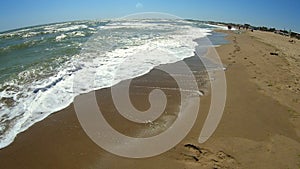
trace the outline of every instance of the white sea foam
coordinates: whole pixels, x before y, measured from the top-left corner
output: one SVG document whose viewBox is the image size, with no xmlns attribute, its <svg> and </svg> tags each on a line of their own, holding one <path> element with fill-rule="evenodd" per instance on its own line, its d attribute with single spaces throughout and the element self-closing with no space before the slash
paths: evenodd
<svg viewBox="0 0 300 169">
<path fill-rule="evenodd" d="M 57 29 L 57 31 L 61 32 L 62 30 L 62 32 L 75 30 L 88 28 L 88 26 L 84 25 L 72 25 L 74 26 L 64 27 Z"/>
<path fill-rule="evenodd" d="M 60 110 L 66 107 L 73 101 L 74 97 L 82 93 L 111 86 L 123 80 L 128 79 L 142 75 L 148 72 L 156 66 L 161 64 L 172 63 L 194 55 L 194 51 L 197 44 L 194 39 L 207 36 L 211 30 L 204 29 L 191 26 L 185 21 L 180 25 L 170 22 L 165 23 L 161 22 L 157 23 L 153 22 L 126 21 L 122 20 L 101 27 L 100 32 L 96 34 L 84 45 L 81 53 L 72 57 L 65 63 L 60 68 L 54 69 L 55 75 L 49 78 L 37 80 L 20 86 L 16 86 L 20 91 L 5 91 L 0 92 L 0 97 L 5 98 L 14 98 L 15 102 L 13 106 L 1 109 L 0 114 L 1 124 L 6 124 L 6 126 L 0 125 L 0 148 L 6 147 L 13 141 L 17 134 L 25 130 L 37 122 L 42 120 L 52 113 Z M 86 28 L 86 25 L 75 25 L 56 29 L 58 31 L 64 32 Z M 83 32 L 78 31 L 70 33 L 64 33 L 56 37 L 57 42 L 68 36 L 84 36 Z M 46 30 L 51 31 L 50 25 Z M 115 32 L 113 29 L 119 29 Z M 137 32 L 139 36 L 136 36 Z M 3 117 L 9 115 L 9 117 Z"/>
<path fill-rule="evenodd" d="M 218 25 L 206 24 L 206 25 L 219 29 L 224 30 L 228 30 L 228 27 L 224 25 Z M 236 28 L 231 28 L 231 30 L 236 30 Z"/>
<path fill-rule="evenodd" d="M 58 41 L 60 41 L 68 36 L 64 35 L 66 34 L 62 34 L 60 35 L 55 38 L 57 42 Z"/>
<path fill-rule="evenodd" d="M 72 32 L 66 34 L 72 37 L 84 37 L 85 35 L 86 34 L 82 31 L 76 31 Z"/>
</svg>

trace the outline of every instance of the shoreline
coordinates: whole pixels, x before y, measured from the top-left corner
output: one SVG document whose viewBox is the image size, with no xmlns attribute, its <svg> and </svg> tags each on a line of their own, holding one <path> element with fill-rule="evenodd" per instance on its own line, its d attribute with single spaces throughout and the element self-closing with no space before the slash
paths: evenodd
<svg viewBox="0 0 300 169">
<path fill-rule="evenodd" d="M 142 168 L 153 168 L 154 166 L 162 168 L 210 168 L 214 167 L 225 168 L 296 168 L 300 163 L 300 115 L 297 102 L 292 101 L 298 98 L 297 93 L 293 93 L 297 88 L 296 84 L 290 89 L 285 84 L 295 79 L 291 77 L 299 77 L 296 70 L 298 62 L 291 60 L 286 61 L 287 56 L 294 53 L 284 51 L 268 44 L 269 42 L 262 42 L 258 38 L 272 37 L 275 42 L 283 39 L 259 32 L 244 32 L 238 35 L 231 31 L 220 31 L 228 34 L 227 38 L 231 43 L 216 48 L 223 62 L 227 67 L 226 75 L 227 81 L 227 100 L 223 117 L 217 129 L 211 138 L 203 144 L 196 143 L 210 104 L 210 95 L 201 96 L 200 108 L 197 120 L 189 134 L 176 146 L 170 150 L 158 156 L 144 159 L 128 159 L 119 157 L 106 152 L 90 140 L 81 127 L 76 116 L 73 104 L 62 110 L 49 116 L 44 120 L 35 124 L 27 130 L 19 134 L 13 143 L 0 151 L 0 168 L 113 168 L 132 168 L 138 166 Z M 135 134 L 133 123 L 120 123 L 121 117 L 117 116 L 111 105 L 99 101 L 104 100 L 109 104 L 109 89 L 101 89 L 96 92 L 98 102 L 104 105 L 104 109 L 108 110 L 105 117 L 117 130 L 131 134 Z M 147 96 L 150 89 L 144 88 L 135 88 L 131 93 L 134 97 L 133 101 L 138 109 L 148 109 Z M 160 72 L 154 70 L 142 77 L 138 77 L 140 83 L 151 86 L 159 84 L 162 77 Z M 177 91 L 167 91 L 172 102 L 167 109 L 174 112 L 179 101 Z M 269 55 L 276 49 L 281 51 L 279 57 Z M 279 78 L 270 86 L 269 80 L 273 80 L 274 76 Z M 287 45 L 286 46 L 296 50 L 300 47 Z M 142 82 L 146 75 L 147 83 Z M 280 79 L 286 77 L 285 82 Z M 143 130 L 143 126 L 140 126 L 139 130 Z M 172 83 L 167 85 L 172 87 Z M 296 41 L 298 46 L 300 42 Z"/>
<path fill-rule="evenodd" d="M 55 108 L 54 107 L 55 111 L 51 110 L 44 112 L 46 113 L 40 112 L 42 114 L 47 114 L 36 120 L 38 121 L 33 120 L 25 127 L 27 128 L 22 128 L 18 131 L 13 130 L 18 134 L 21 133 L 25 131 L 33 125 L 37 123 L 38 122 L 42 121 L 49 116 L 49 115 L 54 114 L 68 107 L 72 103 L 74 102 L 74 98 L 69 100 L 63 101 L 67 103 L 66 104 L 62 104 L 59 108 Z M 223 40 L 225 35 L 223 33 L 211 32 L 211 35 L 208 35 L 208 37 L 194 39 L 196 40 L 194 41 L 198 43 L 198 40 L 209 38 L 212 42 L 211 46 L 214 47 L 217 45 L 226 43 L 226 40 Z M 51 86 L 54 86 L 64 78 L 64 76 L 59 78 L 50 84 L 45 87 L 40 87 L 33 90 L 33 93 L 36 93 L 40 91 L 45 91 L 51 88 Z M 176 62 L 163 63 L 154 67 L 151 69 L 143 73 L 136 76 L 129 78 L 132 79 L 138 78 L 147 74 L 151 71 L 160 67 L 164 67 L 164 65 L 175 64 L 180 61 L 176 61 Z M 107 88 L 110 88 L 111 86 L 109 87 L 105 87 L 93 89 L 89 89 L 80 94 L 81 93 L 74 92 L 79 95 L 77 96 L 87 93 Z M 181 61 L 183 61 L 195 56 L 191 56 L 187 57 L 182 60 Z M 127 81 L 126 80 L 122 80 L 116 84 L 110 85 L 114 86 L 117 85 L 123 81 Z M 4 148 L 10 145 L 13 141 L 3 147 L 0 148 L 0 149 Z M 12 136 L 12 138 L 9 134 L 9 138 L 11 138 L 15 139 L 16 136 Z M 202 54 L 206 52 L 206 48 L 203 53 L 201 48 L 200 49 Z M 207 43 L 205 39 L 203 43 Z M 216 37 L 215 34 L 219 34 Z M 4 144 L 0 145 L 3 146 Z M 203 68 L 203 66 L 200 67 Z M 8 143 L 8 141 L 5 142 Z"/>
<path fill-rule="evenodd" d="M 45 119 L 35 124 L 25 131 L 18 135 L 12 144 L 0 150 L 0 164 L 6 163 L 10 169 L 9 165 L 16 165 L 13 168 L 18 168 L 16 164 L 7 159 L 2 163 L 2 152 L 4 152 L 6 158 L 15 153 L 15 149 L 20 150 L 17 156 L 25 156 L 19 159 L 26 161 L 26 155 L 22 152 L 40 152 L 32 156 L 38 155 L 47 156 L 47 153 L 59 147 L 59 149 L 71 149 L 75 152 L 64 151 L 63 153 L 70 153 L 76 155 L 71 157 L 74 162 L 79 158 L 95 158 L 102 154 L 111 158 L 121 160 L 127 165 L 131 164 L 131 160 L 113 155 L 103 150 L 90 140 L 79 124 L 74 108 L 73 103 L 66 108 L 50 115 Z M 153 129 L 149 131 L 149 124 L 138 124 L 131 122 L 120 115 L 117 111 L 113 104 L 110 91 L 111 87 L 100 89 L 95 91 L 97 101 L 105 118 L 114 129 L 126 135 L 134 137 L 148 137 L 156 135 L 162 132 L 169 127 L 176 118 L 180 101 L 180 91 L 174 79 L 165 73 L 155 68 L 148 73 L 139 77 L 134 78 L 130 87 L 130 92 L 131 100 L 138 110 L 147 110 L 150 105 L 148 101 L 148 95 L 153 90 L 152 86 L 157 86 L 167 94 L 168 103 L 164 114 L 151 124 Z M 197 56 L 193 56 L 175 63 L 160 65 L 163 67 L 178 67 L 178 63 L 184 62 L 190 65 L 194 75 L 198 77 L 198 85 L 201 91 L 206 91 L 206 74 L 204 74 L 199 60 Z M 55 159 L 61 161 L 58 163 L 69 168 L 84 168 L 90 164 L 83 160 L 80 167 L 68 161 L 65 162 L 60 159 Z M 52 160 L 43 158 L 42 164 L 30 164 L 34 168 L 42 165 L 48 167 Z M 150 162 L 147 160 L 136 159 L 135 162 L 139 162 L 143 166 L 147 168 L 144 163 Z M 157 163 L 162 155 L 151 158 L 151 163 Z M 114 85 L 123 89 L 123 83 L 129 80 L 126 80 Z M 110 165 L 114 162 L 106 162 L 101 165 Z M 86 147 L 79 148 L 77 147 L 83 143 Z M 84 153 L 86 148 L 92 153 Z M 166 166 L 170 166 L 175 161 L 173 160 Z M 173 167 L 184 166 L 178 163 Z M 83 97 L 88 94 L 83 94 L 76 97 Z M 61 139 L 57 140 L 52 139 L 53 136 Z M 162 160 L 160 165 L 165 165 Z M 49 146 L 43 147 L 44 143 Z M 70 145 L 69 142 L 76 141 Z M 163 128 L 160 124 L 164 124 Z"/>
</svg>

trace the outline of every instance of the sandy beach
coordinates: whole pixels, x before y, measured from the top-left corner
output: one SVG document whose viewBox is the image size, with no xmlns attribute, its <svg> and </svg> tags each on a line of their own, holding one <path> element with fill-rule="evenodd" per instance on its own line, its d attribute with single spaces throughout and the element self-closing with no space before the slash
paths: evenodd
<svg viewBox="0 0 300 169">
<path fill-rule="evenodd" d="M 227 40 L 231 43 L 215 48 L 226 67 L 227 95 L 225 110 L 220 123 L 212 137 L 203 144 L 196 143 L 210 105 L 210 91 L 206 90 L 207 82 L 207 75 L 195 69 L 195 73 L 200 78 L 198 85 L 205 94 L 201 99 L 199 114 L 195 124 L 189 134 L 176 146 L 170 150 L 158 156 L 142 159 L 131 159 L 119 157 L 105 151 L 91 141 L 81 127 L 72 104 L 65 109 L 48 117 L 17 136 L 14 142 L 7 147 L 0 150 L 0 168 L 6 169 L 33 168 L 64 168 L 92 168 L 110 169 L 121 168 L 170 168 L 187 169 L 202 168 L 206 169 L 241 168 L 281 169 L 294 168 L 300 168 L 300 41 L 295 39 L 296 43 L 290 43 L 289 38 L 277 34 L 257 31 L 220 31 L 228 34 Z M 169 123 L 163 127 L 159 126 L 166 120 L 171 123 L 176 117 L 176 113 L 180 99 L 178 90 L 168 90 L 177 87 L 173 79 L 164 74 L 159 70 L 155 69 L 143 76 L 135 78 L 130 89 L 131 100 L 138 110 L 145 110 L 149 107 L 148 96 L 153 86 L 160 87 L 167 94 L 168 102 L 165 114 L 156 121 L 148 132 L 149 126 L 130 122 L 119 115 L 112 102 L 109 88 L 96 91 L 97 101 L 107 121 L 117 130 L 130 136 L 141 137 L 155 135 L 163 131 L 168 127 Z M 184 60 L 190 65 L 196 67 L 200 62 L 195 57 Z M 167 66 L 176 66 L 176 63 L 165 65 Z M 122 82 L 117 86 L 122 87 Z"/>
</svg>

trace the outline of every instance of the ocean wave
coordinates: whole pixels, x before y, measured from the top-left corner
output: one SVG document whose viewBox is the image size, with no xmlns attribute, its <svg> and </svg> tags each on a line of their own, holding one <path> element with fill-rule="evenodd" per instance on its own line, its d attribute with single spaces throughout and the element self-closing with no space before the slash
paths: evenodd
<svg viewBox="0 0 300 169">
<path fill-rule="evenodd" d="M 17 44 L 4 47 L 0 49 L 0 53 L 3 52 L 9 51 L 12 50 L 16 50 L 23 49 L 31 47 L 36 44 L 37 41 L 24 41 L 26 42 L 22 42 Z"/>
<path fill-rule="evenodd" d="M 23 38 L 29 38 L 34 37 L 40 35 L 50 34 L 62 32 L 69 32 L 79 30 L 86 30 L 95 31 L 94 25 L 97 24 L 102 23 L 98 21 L 78 22 L 74 21 L 76 22 L 55 23 L 57 24 L 47 25 L 42 25 L 34 27 L 25 28 L 7 32 L 1 33 L 0 34 L 0 39 L 4 39 Z"/>
<path fill-rule="evenodd" d="M 94 24 L 89 27 L 87 23 L 65 23 L 61 25 L 50 25 L 43 27 L 43 31 L 52 31 L 61 32 L 53 37 L 56 41 L 61 41 L 70 37 L 85 37 L 87 33 L 83 30 L 95 31 L 96 27 L 100 27 L 99 31 L 92 36 L 84 45 L 81 45 L 81 52 L 70 56 L 54 58 L 52 61 L 44 61 L 17 74 L 16 78 L 0 85 L 0 148 L 5 147 L 11 143 L 19 132 L 24 131 L 35 123 L 47 117 L 52 113 L 60 110 L 68 106 L 77 95 L 91 91 L 111 86 L 123 80 L 128 79 L 142 75 L 148 72 L 156 66 L 161 64 L 172 63 L 194 55 L 197 44 L 194 40 L 209 35 L 211 30 L 193 26 L 195 25 L 186 21 L 163 20 L 159 21 L 147 20 L 142 21 L 138 20 L 116 20 L 106 24 Z M 58 48 L 51 50 L 52 54 L 74 42 L 69 42 Z M 48 50 L 43 50 L 42 54 L 45 55 Z M 85 83 L 92 80 L 95 83 Z M 52 45 L 59 43 L 54 41 Z"/>
<path fill-rule="evenodd" d="M 62 32 L 71 31 L 75 30 L 84 29 L 88 28 L 88 26 L 84 25 L 72 25 L 74 26 L 64 27 L 57 29 L 57 31 Z"/>
<path fill-rule="evenodd" d="M 66 34 L 62 34 L 58 36 L 57 35 L 55 39 L 57 40 L 55 41 L 60 41 L 68 36 L 64 35 Z"/>
</svg>

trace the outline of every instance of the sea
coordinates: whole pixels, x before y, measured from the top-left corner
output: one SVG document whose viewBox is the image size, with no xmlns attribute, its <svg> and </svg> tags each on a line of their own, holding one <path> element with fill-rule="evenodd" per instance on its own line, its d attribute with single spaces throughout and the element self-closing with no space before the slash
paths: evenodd
<svg viewBox="0 0 300 169">
<path fill-rule="evenodd" d="M 120 81 L 140 76 L 147 73 L 156 66 L 179 61 L 194 55 L 197 44 L 196 39 L 207 38 L 212 42 L 212 46 L 220 45 L 226 43 L 225 34 L 213 32 L 215 28 L 221 29 L 219 26 L 209 25 L 199 21 L 172 19 L 116 19 L 114 20 L 99 20 L 75 21 L 42 25 L 23 28 L 0 33 L 0 149 L 10 145 L 17 135 L 48 116 L 70 105 L 76 96 L 95 90 L 112 86 Z M 121 74 L 115 74 L 125 60 L 130 61 L 130 66 L 125 67 Z M 154 57 L 147 57 L 147 54 L 158 50 L 164 52 L 156 52 Z M 137 54 L 145 54 L 141 59 L 136 59 Z M 92 80 L 94 83 L 86 83 Z"/>
</svg>

